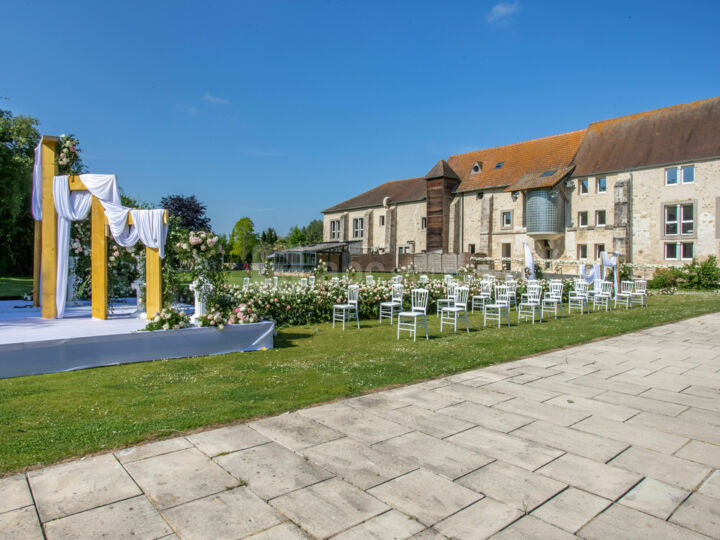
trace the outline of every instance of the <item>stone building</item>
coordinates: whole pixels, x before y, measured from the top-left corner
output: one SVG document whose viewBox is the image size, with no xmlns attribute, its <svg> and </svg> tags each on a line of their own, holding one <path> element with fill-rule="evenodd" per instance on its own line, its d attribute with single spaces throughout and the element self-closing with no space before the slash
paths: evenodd
<svg viewBox="0 0 720 540">
<path fill-rule="evenodd" d="M 447 264 L 458 266 L 471 256 L 500 257 L 522 257 L 525 241 L 540 259 L 595 262 L 602 251 L 618 252 L 625 261 L 641 264 L 681 264 L 695 257 L 701 260 L 720 251 L 720 97 L 589 124 L 586 129 L 452 156 L 438 162 L 424 177 L 388 182 L 323 211 L 325 241 L 362 241 L 363 264 L 376 260 L 386 269 L 404 264 L 410 253 L 418 260 L 444 261 L 428 271 L 452 271 Z M 457 258 L 437 258 L 436 254 L 457 254 Z"/>
</svg>

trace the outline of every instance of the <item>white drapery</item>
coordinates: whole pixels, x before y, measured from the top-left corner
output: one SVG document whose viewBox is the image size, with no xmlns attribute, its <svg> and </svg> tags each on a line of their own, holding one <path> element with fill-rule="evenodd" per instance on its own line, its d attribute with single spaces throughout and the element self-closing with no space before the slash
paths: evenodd
<svg viewBox="0 0 720 540">
<path fill-rule="evenodd" d="M 611 258 L 606 252 L 602 252 L 601 257 L 602 257 L 603 273 L 603 279 L 606 272 L 606 268 L 612 268 L 614 277 L 614 288 L 615 294 L 617 294 L 618 288 L 618 259 L 617 254 L 613 254 Z"/>
<path fill-rule="evenodd" d="M 525 241 L 524 246 L 525 262 L 526 274 L 530 280 L 535 280 L 534 258 L 529 246 Z"/>
<path fill-rule="evenodd" d="M 39 142 L 35 149 L 34 154 L 33 177 L 32 206 L 32 214 L 34 219 L 38 221 L 42 221 L 42 165 L 41 156 L 42 142 Z"/>
<path fill-rule="evenodd" d="M 600 265 L 597 263 L 591 266 L 589 264 L 588 266 L 584 265 L 585 264 L 580 265 L 580 275 L 582 279 L 586 282 L 590 284 L 594 283 L 595 280 L 603 279 L 601 272 Z"/>
<path fill-rule="evenodd" d="M 57 317 L 62 318 L 64 314 L 67 290 L 69 245 L 70 221 L 84 219 L 90 211 L 93 195 L 98 198 L 103 207 L 109 223 L 112 236 L 117 243 L 124 247 L 130 247 L 141 241 L 148 247 L 158 249 L 160 258 L 164 258 L 164 248 L 167 235 L 167 225 L 163 224 L 164 210 L 133 210 L 121 206 L 120 196 L 115 175 L 81 174 L 80 178 L 88 191 L 69 191 L 68 176 L 56 176 L 53 180 L 53 186 L 55 206 L 58 214 L 57 249 L 57 270 L 56 297 Z M 134 225 L 127 225 L 128 214 L 132 215 Z"/>
<path fill-rule="evenodd" d="M 86 191 L 69 191 L 68 176 L 56 176 L 53 180 L 53 196 L 58 216 L 57 229 L 57 265 L 56 288 L 56 298 L 57 318 L 63 318 L 65 309 L 67 293 L 69 244 L 71 221 L 85 219 L 90 211 L 92 200 L 91 194 Z"/>
</svg>

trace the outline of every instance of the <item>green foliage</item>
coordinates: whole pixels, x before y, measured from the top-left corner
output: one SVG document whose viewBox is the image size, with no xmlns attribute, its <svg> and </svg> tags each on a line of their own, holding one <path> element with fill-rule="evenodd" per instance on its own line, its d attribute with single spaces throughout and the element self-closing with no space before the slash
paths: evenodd
<svg viewBox="0 0 720 540">
<path fill-rule="evenodd" d="M 633 275 L 632 266 L 626 263 L 622 263 L 619 268 L 619 280 L 624 281 L 633 280 Z"/>
<path fill-rule="evenodd" d="M 180 311 L 174 308 L 164 308 L 160 313 L 155 313 L 153 317 L 148 323 L 144 329 L 145 331 L 168 330 L 174 330 L 188 327 L 190 324 L 190 317 L 184 311 Z"/>
<path fill-rule="evenodd" d="M 15 116 L 9 111 L 0 109 L 0 244 L 4 247 L 0 261 L 0 274 L 9 275 L 28 275 L 32 273 L 34 227 L 31 213 L 32 171 L 34 156 L 34 149 L 41 137 L 37 129 L 38 119 L 27 116 Z"/>
<path fill-rule="evenodd" d="M 677 287 L 680 274 L 680 270 L 677 268 L 670 267 L 666 268 L 657 268 L 653 275 L 653 279 L 648 282 L 648 287 L 654 289 L 660 289 Z"/>
<path fill-rule="evenodd" d="M 230 237 L 230 242 L 231 248 L 230 255 L 236 260 L 240 262 L 251 262 L 252 258 L 253 247 L 257 244 L 258 239 L 254 229 L 254 224 L 251 218 L 247 217 L 242 217 L 236 223 Z"/>
<path fill-rule="evenodd" d="M 210 220 L 206 213 L 206 206 L 202 203 L 193 195 L 189 196 L 179 195 L 171 195 L 163 197 L 160 201 L 160 206 L 168 211 L 168 213 L 179 218 L 180 227 L 187 230 L 194 230 L 199 231 L 203 230 L 207 231 L 211 231 Z"/>
<path fill-rule="evenodd" d="M 717 258 L 711 255 L 708 259 L 701 263 L 694 259 L 688 264 L 684 265 L 680 270 L 680 287 L 687 289 L 703 290 L 716 289 L 720 284 L 720 269 L 717 265 Z"/>
<path fill-rule="evenodd" d="M 307 238 L 304 230 L 299 228 L 298 226 L 294 226 L 291 230 L 288 236 L 287 241 L 289 247 L 293 247 L 300 246 L 307 244 Z"/>
<path fill-rule="evenodd" d="M 79 140 L 72 134 L 68 135 L 62 134 L 59 139 L 58 150 L 56 161 L 59 175 L 78 175 L 86 172 L 86 168 L 83 163 L 80 155 Z"/>
<path fill-rule="evenodd" d="M 274 228 L 270 227 L 262 232 L 260 239 L 260 244 L 272 246 L 277 242 L 278 238 L 277 234 Z"/>
</svg>

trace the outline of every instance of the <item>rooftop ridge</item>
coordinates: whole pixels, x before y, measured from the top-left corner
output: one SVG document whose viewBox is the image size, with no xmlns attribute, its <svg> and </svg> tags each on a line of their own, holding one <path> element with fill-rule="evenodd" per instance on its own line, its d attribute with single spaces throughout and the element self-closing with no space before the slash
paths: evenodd
<svg viewBox="0 0 720 540">
<path fill-rule="evenodd" d="M 679 109 L 693 107 L 697 107 L 716 100 L 720 100 L 720 96 L 715 96 L 717 97 L 706 98 L 681 104 L 658 108 L 625 115 L 608 119 L 591 122 L 588 126 L 588 129 L 601 124 L 609 124 L 642 117 L 664 112 L 670 112 Z"/>
<path fill-rule="evenodd" d="M 579 129 L 536 138 L 520 141 L 513 143 L 509 143 L 502 145 L 490 147 L 480 148 L 469 152 L 465 152 L 457 154 L 451 154 L 448 159 L 451 157 L 464 156 L 476 153 L 478 152 L 492 150 L 529 143 L 566 135 L 576 134 L 582 132 L 587 131 L 587 128 Z"/>
</svg>

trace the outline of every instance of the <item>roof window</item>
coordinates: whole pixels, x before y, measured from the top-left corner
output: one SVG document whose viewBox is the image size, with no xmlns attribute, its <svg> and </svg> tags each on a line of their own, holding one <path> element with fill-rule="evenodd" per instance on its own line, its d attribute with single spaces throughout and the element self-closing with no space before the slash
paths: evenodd
<svg viewBox="0 0 720 540">
<path fill-rule="evenodd" d="M 504 165 L 504 161 L 500 161 L 502 162 L 498 162 L 495 166 L 495 169 L 499 169 Z"/>
<path fill-rule="evenodd" d="M 544 172 L 539 176 L 542 177 L 546 177 L 551 176 L 557 172 L 557 170 L 549 170 Z"/>
<path fill-rule="evenodd" d="M 472 168 L 472 172 L 474 173 L 478 173 L 482 171 L 482 163 L 480 162 L 475 162 Z"/>
</svg>

